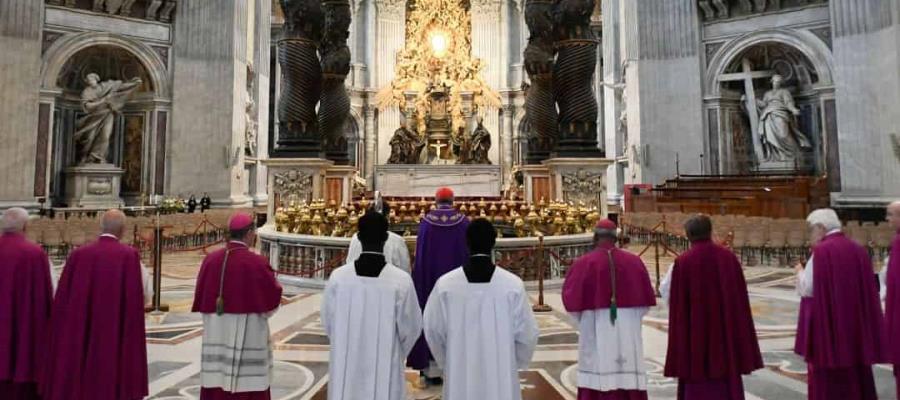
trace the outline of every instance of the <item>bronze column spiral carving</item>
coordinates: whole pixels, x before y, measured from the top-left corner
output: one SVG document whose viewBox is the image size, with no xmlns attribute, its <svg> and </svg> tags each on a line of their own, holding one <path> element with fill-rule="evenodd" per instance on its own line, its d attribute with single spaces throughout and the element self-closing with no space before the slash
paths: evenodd
<svg viewBox="0 0 900 400">
<path fill-rule="evenodd" d="M 331 160 L 338 164 L 345 165 L 349 163 L 347 151 L 347 139 L 344 135 L 344 127 L 348 117 L 350 108 L 350 100 L 345 87 L 345 80 L 350 70 L 350 51 L 347 45 L 351 20 L 350 4 L 348 0 L 327 0 L 322 2 L 322 6 L 324 13 L 324 23 L 323 36 L 320 49 L 323 78 L 323 89 L 320 100 L 318 115 L 319 126 L 327 159 Z"/>
<path fill-rule="evenodd" d="M 321 152 L 321 137 L 319 133 L 316 105 L 319 101 L 322 90 L 322 72 L 317 53 L 323 24 L 323 14 L 319 0 L 280 0 L 285 16 L 282 36 L 278 41 L 278 60 L 281 67 L 281 93 L 278 105 L 279 130 L 277 142 L 272 150 L 274 156 L 291 157 L 319 157 Z"/>
<path fill-rule="evenodd" d="M 558 54 L 553 74 L 554 86 L 559 114 L 559 140 L 556 147 L 557 154 L 562 157 L 587 157 L 600 155 L 597 145 L 597 129 L 598 107 L 592 84 L 592 78 L 596 67 L 598 42 L 590 28 L 590 19 L 595 5 L 593 0 L 560 0 L 557 4 L 556 15 L 556 46 Z"/>
<path fill-rule="evenodd" d="M 555 140 L 558 134 L 557 123 L 557 112 L 554 95 L 553 82 L 554 59 L 556 51 L 554 47 L 553 32 L 553 2 L 549 0 L 526 0 L 525 19 L 530 32 L 527 46 L 524 52 L 525 69 L 529 76 L 531 84 L 527 89 L 527 94 L 525 103 L 526 113 L 531 128 L 528 139 L 528 150 L 527 163 L 536 164 L 548 158 L 555 144 Z"/>
</svg>

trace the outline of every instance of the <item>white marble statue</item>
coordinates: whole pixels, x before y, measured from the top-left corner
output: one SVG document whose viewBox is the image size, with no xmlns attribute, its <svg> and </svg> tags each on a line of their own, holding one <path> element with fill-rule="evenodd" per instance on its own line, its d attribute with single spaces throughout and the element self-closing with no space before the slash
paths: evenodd
<svg viewBox="0 0 900 400">
<path fill-rule="evenodd" d="M 756 99 L 757 106 L 760 110 L 758 127 L 765 161 L 772 162 L 792 162 L 797 159 L 801 151 L 811 147 L 811 142 L 799 129 L 796 117 L 800 114 L 800 110 L 795 106 L 793 98 L 790 92 L 782 87 L 783 79 L 780 75 L 774 75 L 771 80 L 773 88 L 765 93 L 762 100 Z"/>
<path fill-rule="evenodd" d="M 77 120 L 74 138 L 76 153 L 76 162 L 80 165 L 94 163 L 107 163 L 107 154 L 116 116 L 121 110 L 130 96 L 141 86 L 142 80 L 136 77 L 126 82 L 111 80 L 100 82 L 99 76 L 95 73 L 89 73 L 85 79 L 87 86 L 81 94 L 82 106 L 86 115 Z"/>
</svg>

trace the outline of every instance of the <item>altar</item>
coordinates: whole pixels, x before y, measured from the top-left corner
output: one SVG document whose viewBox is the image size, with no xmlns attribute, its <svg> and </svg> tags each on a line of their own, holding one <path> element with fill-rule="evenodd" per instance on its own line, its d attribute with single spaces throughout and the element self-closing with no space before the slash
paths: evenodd
<svg viewBox="0 0 900 400">
<path fill-rule="evenodd" d="M 375 182 L 374 189 L 381 191 L 383 195 L 391 197 L 432 197 L 438 188 L 446 186 L 452 188 L 458 197 L 501 197 L 501 167 L 497 165 L 426 165 L 393 164 L 375 166 Z"/>
</svg>

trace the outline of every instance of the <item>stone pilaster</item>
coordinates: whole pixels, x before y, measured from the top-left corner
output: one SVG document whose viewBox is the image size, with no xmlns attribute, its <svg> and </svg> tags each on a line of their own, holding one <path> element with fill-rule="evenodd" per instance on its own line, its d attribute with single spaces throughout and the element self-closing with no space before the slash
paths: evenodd
<svg viewBox="0 0 900 400">
<path fill-rule="evenodd" d="M 389 85 L 394 77 L 396 62 L 396 54 L 403 48 L 405 39 L 405 1 L 395 0 L 375 0 L 375 7 L 377 11 L 374 40 L 378 41 L 373 46 L 376 50 L 374 56 L 374 62 L 371 69 L 375 77 L 372 87 L 379 88 Z M 377 139 L 377 159 L 376 164 L 385 164 L 390 154 L 389 141 L 390 136 L 400 125 L 400 110 L 392 107 L 379 112 L 377 120 L 377 132 L 387 136 Z"/>
<path fill-rule="evenodd" d="M 245 139 L 245 101 L 248 55 L 248 0 L 235 0 L 227 2 L 181 2 L 176 12 L 175 31 L 179 33 L 174 40 L 173 99 L 172 129 L 170 151 L 170 175 L 168 193 L 181 194 L 208 192 L 218 206 L 249 206 L 252 200 L 244 194 L 245 183 L 243 143 Z M 198 152 L 208 153 L 207 157 L 197 157 Z"/>
<path fill-rule="evenodd" d="M 374 174 L 377 156 L 376 151 L 378 144 L 376 125 L 376 110 L 374 106 L 368 105 L 364 110 L 364 129 L 365 151 L 365 163 L 364 174 L 368 188 L 374 188 Z"/>
<path fill-rule="evenodd" d="M 894 155 L 890 134 L 900 135 L 900 114 L 896 111 L 900 100 L 900 76 L 897 72 L 900 57 L 900 0 L 832 0 L 830 4 L 832 20 L 835 92 L 837 119 L 838 159 L 828 158 L 827 163 L 840 165 L 840 181 L 837 189 L 836 200 L 839 205 L 866 205 L 879 204 L 900 198 L 900 160 Z"/>
<path fill-rule="evenodd" d="M 270 121 L 268 115 L 271 101 L 269 89 L 273 73 L 270 66 L 271 48 L 271 26 L 272 2 L 255 0 L 255 14 L 256 20 L 255 27 L 254 66 L 257 75 L 255 93 L 257 107 L 256 111 L 258 124 L 257 131 L 257 159 L 264 159 L 268 157 L 268 147 L 269 139 L 268 134 Z M 251 195 L 256 206 L 266 203 L 268 197 L 267 190 L 267 177 L 266 166 L 257 161 L 255 179 L 255 191 Z"/>
<path fill-rule="evenodd" d="M 3 59 L 0 63 L 0 86 L 4 92 L 0 99 L 0 151 L 0 208 L 10 205 L 35 206 L 36 197 L 48 195 L 45 191 L 49 159 L 48 148 L 52 123 L 52 108 L 43 105 L 39 116 L 39 97 L 41 62 L 41 38 L 43 1 L 30 0 L 5 0 L 0 3 L 0 53 Z"/>
<path fill-rule="evenodd" d="M 640 152 L 640 165 L 633 180 L 637 182 L 657 184 L 674 175 L 676 170 L 676 159 L 680 159 L 680 170 L 682 174 L 699 173 L 699 159 L 704 150 L 702 114 L 702 86 L 699 49 L 699 20 L 696 0 L 607 0 L 618 2 L 621 18 L 619 22 L 622 44 L 622 57 L 613 64 L 625 64 L 627 129 L 629 140 Z"/>
<path fill-rule="evenodd" d="M 471 4 L 472 42 L 472 56 L 481 59 L 483 64 L 482 77 L 489 86 L 495 90 L 502 89 L 505 85 L 503 69 L 507 64 L 506 59 L 502 55 L 504 51 L 504 40 L 500 40 L 503 31 L 502 26 L 505 18 L 501 16 L 501 0 L 473 0 Z M 484 125 L 491 134 L 492 146 L 488 155 L 492 163 L 499 164 L 500 160 L 499 137 L 500 128 L 499 113 L 496 109 L 487 110 L 482 109 L 477 112 L 484 116 Z M 470 126 L 466 133 L 472 131 Z"/>
</svg>

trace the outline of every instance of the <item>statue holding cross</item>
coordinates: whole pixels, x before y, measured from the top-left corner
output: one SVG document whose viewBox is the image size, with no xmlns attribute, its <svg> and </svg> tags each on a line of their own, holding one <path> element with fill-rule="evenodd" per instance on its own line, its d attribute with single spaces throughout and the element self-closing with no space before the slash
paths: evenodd
<svg viewBox="0 0 900 400">
<path fill-rule="evenodd" d="M 752 136 L 752 144 L 758 165 L 762 167 L 766 164 L 782 166 L 796 170 L 802 167 L 802 152 L 811 148 L 811 142 L 807 136 L 799 130 L 797 120 L 800 110 L 795 106 L 793 97 L 789 91 L 782 86 L 784 79 L 772 70 L 753 71 L 750 60 L 744 57 L 741 72 L 724 74 L 719 77 L 719 82 L 736 81 L 743 81 L 745 93 L 741 98 L 747 112 Z M 757 97 L 754 83 L 754 79 L 769 79 L 773 87 L 761 97 Z"/>
</svg>

